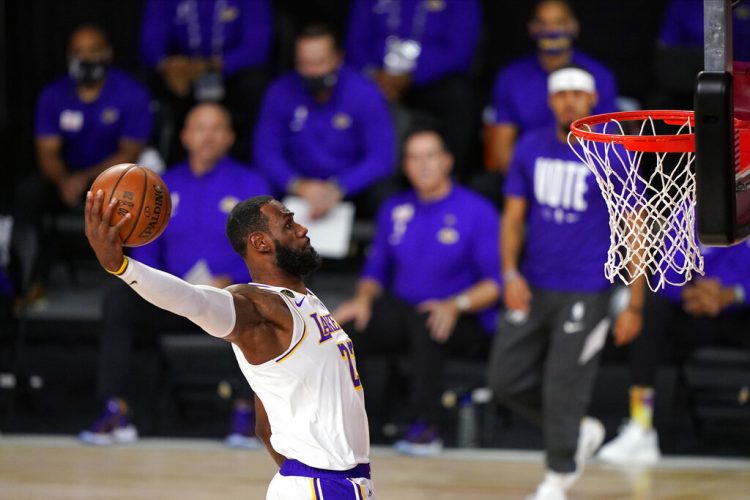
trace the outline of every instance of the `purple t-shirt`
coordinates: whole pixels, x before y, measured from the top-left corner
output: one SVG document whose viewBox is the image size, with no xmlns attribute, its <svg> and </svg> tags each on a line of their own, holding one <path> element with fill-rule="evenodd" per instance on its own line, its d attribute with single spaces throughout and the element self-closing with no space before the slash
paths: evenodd
<svg viewBox="0 0 750 500">
<path fill-rule="evenodd" d="M 489 121 L 494 124 L 511 124 L 517 126 L 519 137 L 529 131 L 555 123 L 554 115 L 549 107 L 548 82 L 549 73 L 542 67 L 535 53 L 516 60 L 500 71 L 495 81 L 492 93 L 491 110 Z M 615 111 L 616 81 L 610 70 L 600 63 L 587 55 L 574 51 L 572 58 L 572 63 L 590 72 L 594 77 L 599 98 L 597 106 L 593 109 L 592 114 L 606 113 Z"/>
<path fill-rule="evenodd" d="M 664 45 L 670 47 L 704 47 L 704 35 L 703 0 L 671 0 L 667 6 L 658 40 Z M 732 22 L 733 52 L 734 60 L 745 61 L 750 61 L 750 6 L 742 3 L 732 8 Z"/>
<path fill-rule="evenodd" d="M 148 67 L 155 68 L 164 57 L 177 54 L 210 58 L 218 52 L 222 57 L 224 74 L 228 76 L 243 68 L 262 66 L 269 61 L 272 47 L 274 22 L 270 2 L 266 0 L 148 0 L 144 12 L 141 36 L 141 56 Z"/>
<path fill-rule="evenodd" d="M 200 177 L 194 176 L 187 162 L 178 163 L 167 170 L 163 178 L 170 191 L 172 202 L 172 214 L 168 225 L 163 234 L 152 243 L 132 249 L 132 256 L 143 263 L 183 278 L 202 259 L 212 275 L 230 275 L 235 283 L 249 282 L 249 273 L 242 259 L 233 249 L 225 233 L 227 216 L 237 203 L 253 196 L 270 194 L 270 187 L 264 178 L 245 165 L 225 157 L 209 172 Z"/>
<path fill-rule="evenodd" d="M 530 284 L 536 287 L 554 290 L 588 292 L 603 290 L 611 285 L 604 275 L 604 267 L 607 257 L 610 231 L 607 208 L 593 173 L 576 156 L 567 144 L 559 141 L 554 127 L 546 127 L 526 133 L 518 143 L 505 183 L 505 196 L 521 197 L 527 201 L 526 236 L 521 272 Z"/>
<path fill-rule="evenodd" d="M 255 134 L 254 147 L 254 164 L 263 171 L 278 192 L 283 193 L 292 179 L 298 177 L 336 180 L 348 195 L 355 195 L 379 180 L 393 173 L 395 161 L 395 134 L 390 111 L 384 97 L 375 85 L 351 69 L 340 68 L 338 80 L 328 101 L 321 103 L 315 101 L 299 75 L 293 72 L 279 78 L 271 85 L 264 98 Z"/>
<path fill-rule="evenodd" d="M 468 73 L 471 68 L 481 26 L 481 11 L 476 0 L 447 0 L 435 1 L 413 0 L 395 0 L 388 2 L 380 0 L 356 0 L 352 8 L 347 29 L 346 49 L 347 63 L 360 71 L 369 68 L 381 68 L 386 51 L 386 40 L 394 35 L 404 39 L 413 39 L 420 43 L 421 49 L 412 78 L 414 85 L 418 86 L 434 82 L 448 75 Z"/>
<path fill-rule="evenodd" d="M 454 186 L 449 194 L 440 200 L 429 202 L 420 201 L 414 191 L 398 194 L 385 201 L 377 216 L 377 228 L 373 244 L 362 274 L 379 282 L 383 288 L 413 306 L 428 299 L 442 299 L 461 292 L 486 278 L 499 281 L 499 216 L 492 205 L 475 193 L 460 186 Z M 479 313 L 479 317 L 488 333 L 494 333 L 497 306 L 492 306 Z"/>
<path fill-rule="evenodd" d="M 146 143 L 150 139 L 153 125 L 149 94 L 145 87 L 116 68 L 110 67 L 98 98 L 92 102 L 82 102 L 77 94 L 75 81 L 69 77 L 63 77 L 52 83 L 43 90 L 37 102 L 35 137 L 60 137 L 62 141 L 62 159 L 71 170 L 85 169 L 97 164 L 118 150 L 119 140 L 128 139 Z"/>
</svg>

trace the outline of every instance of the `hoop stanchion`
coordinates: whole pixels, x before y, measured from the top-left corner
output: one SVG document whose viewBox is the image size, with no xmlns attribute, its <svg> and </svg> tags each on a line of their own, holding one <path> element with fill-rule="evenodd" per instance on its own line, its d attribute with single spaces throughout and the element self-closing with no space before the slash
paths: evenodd
<svg viewBox="0 0 750 500">
<path fill-rule="evenodd" d="M 667 285 L 683 285 L 692 279 L 694 271 L 703 275 L 703 260 L 697 242 L 695 220 L 695 193 L 696 183 L 694 167 L 695 138 L 693 113 L 689 111 L 663 111 L 646 110 L 595 115 L 574 121 L 567 142 L 578 157 L 594 174 L 608 208 L 611 233 L 605 276 L 612 282 L 617 278 L 628 284 L 645 274 L 650 286 L 654 291 Z"/>
</svg>

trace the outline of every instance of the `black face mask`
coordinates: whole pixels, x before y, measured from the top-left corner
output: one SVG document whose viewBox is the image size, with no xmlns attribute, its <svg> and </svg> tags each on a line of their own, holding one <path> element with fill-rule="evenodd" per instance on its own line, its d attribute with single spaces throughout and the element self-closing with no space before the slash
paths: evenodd
<svg viewBox="0 0 750 500">
<path fill-rule="evenodd" d="M 552 55 L 561 53 L 569 50 L 573 47 L 574 35 L 571 31 L 549 31 L 547 32 L 542 32 L 536 35 L 537 48 L 539 52 Z"/>
<path fill-rule="evenodd" d="M 303 277 L 318 269 L 321 265 L 322 259 L 315 249 L 311 247 L 305 250 L 293 250 L 281 244 L 278 240 L 274 240 L 276 248 L 276 264 L 283 270 L 292 276 Z"/>
<path fill-rule="evenodd" d="M 78 58 L 74 58 L 70 60 L 68 67 L 68 74 L 80 85 L 89 86 L 97 84 L 104 80 L 106 76 L 108 63 L 104 61 L 91 61 Z"/>
<path fill-rule="evenodd" d="M 336 85 L 338 79 L 338 75 L 335 71 L 325 75 L 316 77 L 302 77 L 309 91 L 316 96 L 332 88 Z"/>
</svg>

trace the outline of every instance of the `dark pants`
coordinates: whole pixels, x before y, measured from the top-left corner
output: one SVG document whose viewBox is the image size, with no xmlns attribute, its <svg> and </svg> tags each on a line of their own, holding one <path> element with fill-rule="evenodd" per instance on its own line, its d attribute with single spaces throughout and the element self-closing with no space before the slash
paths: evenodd
<svg viewBox="0 0 750 500">
<path fill-rule="evenodd" d="M 574 471 L 576 466 L 574 461 L 580 423 L 588 408 L 599 359 L 599 354 L 609 331 L 608 311 L 610 291 L 594 293 L 574 293 L 532 289 L 531 311 L 525 319 L 518 318 L 511 312 L 506 312 L 501 322 L 491 351 L 488 378 L 496 399 L 543 427 L 547 466 L 555 472 L 566 473 Z"/>
<path fill-rule="evenodd" d="M 43 241 L 44 229 L 44 215 L 49 214 L 58 214 L 68 212 L 78 213 L 83 220 L 83 205 L 71 208 L 64 204 L 60 197 L 55 185 L 40 174 L 36 173 L 22 180 L 16 188 L 15 204 L 13 213 L 14 221 L 12 236 L 12 248 L 18 263 L 19 277 L 23 291 L 36 280 L 45 278 L 48 271 L 50 257 L 49 252 L 49 242 Z M 81 234 L 82 240 L 85 235 Z"/>
<path fill-rule="evenodd" d="M 403 104 L 408 107 L 425 110 L 439 120 L 440 128 L 448 147 L 455 158 L 454 174 L 461 180 L 466 179 L 476 161 L 471 155 L 473 141 L 477 137 L 478 123 L 476 104 L 474 100 L 474 92 L 467 77 L 458 75 L 452 75 L 432 83 L 417 87 L 412 87 L 404 97 Z"/>
<path fill-rule="evenodd" d="M 236 134 L 236 140 L 231 152 L 233 156 L 247 163 L 251 157 L 253 132 L 264 91 L 270 80 L 269 74 L 265 69 L 255 68 L 248 68 L 239 71 L 224 81 L 225 96 L 221 103 L 227 108 L 231 115 L 233 128 Z M 184 158 L 186 154 L 180 142 L 180 133 L 189 110 L 198 103 L 192 94 L 183 97 L 174 94 L 167 88 L 160 74 L 151 74 L 151 88 L 159 102 L 158 125 L 156 143 L 167 164 L 171 165 Z"/>
<path fill-rule="evenodd" d="M 388 360 L 407 355 L 411 369 L 410 394 L 410 411 L 412 418 L 434 424 L 438 421 L 442 388 L 442 374 L 446 358 L 451 355 L 479 358 L 485 357 L 490 343 L 487 333 L 475 316 L 471 315 L 460 317 L 450 338 L 443 344 L 431 340 L 426 324 L 427 314 L 417 312 L 414 307 L 390 295 L 385 295 L 374 301 L 370 323 L 363 332 L 356 331 L 352 325 L 346 325 L 345 329 L 354 341 L 358 367 L 365 389 L 368 412 L 374 423 L 382 423 L 388 418 L 387 383 L 388 370 L 380 362 L 385 354 Z"/>
<path fill-rule="evenodd" d="M 715 317 L 689 315 L 682 309 L 682 305 L 671 301 L 655 293 L 648 293 L 644 310 L 644 322 L 642 332 L 630 346 L 628 351 L 633 385 L 654 387 L 658 366 L 664 359 L 683 364 L 695 347 L 710 345 L 723 345 L 729 347 L 750 347 L 750 309 L 746 308 L 729 310 Z"/>
<path fill-rule="evenodd" d="M 129 384 L 134 370 L 133 361 L 136 346 L 143 345 L 156 350 L 158 334 L 168 332 L 184 332 L 192 334 L 200 334 L 201 330 L 187 319 L 157 307 L 144 300 L 118 278 L 112 278 L 109 282 L 103 298 L 103 306 L 102 329 L 99 341 L 99 358 L 97 395 L 103 400 L 112 397 L 120 397 L 127 400 L 133 399 L 132 389 Z"/>
</svg>

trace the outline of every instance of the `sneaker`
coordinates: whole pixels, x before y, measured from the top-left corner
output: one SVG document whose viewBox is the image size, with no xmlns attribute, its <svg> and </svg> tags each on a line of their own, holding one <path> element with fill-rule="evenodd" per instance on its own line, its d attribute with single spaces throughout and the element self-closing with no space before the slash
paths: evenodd
<svg viewBox="0 0 750 500">
<path fill-rule="evenodd" d="M 587 462 L 596 452 L 603 443 L 605 435 L 605 429 L 602 423 L 597 419 L 585 416 L 581 421 L 577 446 L 575 456 L 576 468 L 575 472 L 569 474 L 565 474 L 564 485 L 564 489 L 567 490 L 573 485 L 582 474 Z"/>
<path fill-rule="evenodd" d="M 129 444 L 138 440 L 138 433 L 136 427 L 131 423 L 128 415 L 127 406 L 120 400 L 113 398 L 106 403 L 104 412 L 94 423 L 91 427 L 79 433 L 79 440 L 85 444 L 98 445 L 102 446 L 116 444 Z"/>
<path fill-rule="evenodd" d="M 253 410 L 248 406 L 238 406 L 233 410 L 232 425 L 232 432 L 225 439 L 225 444 L 231 448 L 256 449 L 262 447 L 262 443 L 255 435 L 255 416 Z"/>
<path fill-rule="evenodd" d="M 623 465 L 654 465 L 659 461 L 661 454 L 659 449 L 657 432 L 653 429 L 645 429 L 637 423 L 631 420 L 621 428 L 617 437 L 602 447 L 597 456 L 601 460 L 612 464 Z"/>
<path fill-rule="evenodd" d="M 539 485 L 534 493 L 526 498 L 526 500 L 566 500 L 565 485 L 571 474 L 561 474 L 550 471 L 548 471 L 543 482 Z"/>
<path fill-rule="evenodd" d="M 394 444 L 395 451 L 402 454 L 416 456 L 433 456 L 439 454 L 443 448 L 443 443 L 436 426 L 429 425 L 423 422 L 415 422 L 407 430 L 403 438 Z"/>
</svg>

